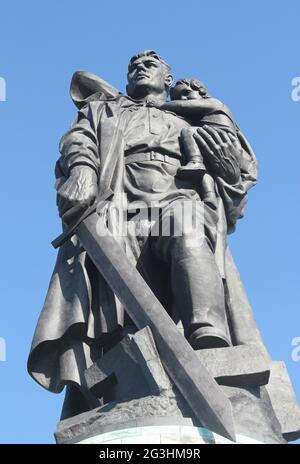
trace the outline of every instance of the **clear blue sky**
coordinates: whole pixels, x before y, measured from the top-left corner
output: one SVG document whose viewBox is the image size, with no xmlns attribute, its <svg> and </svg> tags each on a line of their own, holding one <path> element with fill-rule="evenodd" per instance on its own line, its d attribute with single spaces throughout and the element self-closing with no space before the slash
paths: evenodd
<svg viewBox="0 0 300 464">
<path fill-rule="evenodd" d="M 260 165 L 260 181 L 251 192 L 245 218 L 239 222 L 236 233 L 230 237 L 231 248 L 239 268 L 264 339 L 274 359 L 286 361 L 299 401 L 300 397 L 300 362 L 291 360 L 292 338 L 300 337 L 299 282 L 300 245 L 299 241 L 300 104 L 291 99 L 291 79 L 300 75 L 299 46 L 300 0 L 264 1 L 216 0 L 212 2 L 193 0 L 185 2 L 130 0 L 126 1 L 30 0 L 2 0 L 0 8 L 1 19 L 0 42 L 0 76 L 5 78 L 7 85 L 7 101 L 0 102 L 1 204 L 1 294 L 0 337 L 6 338 L 7 362 L 0 362 L 0 442 L 23 443 L 53 442 L 53 432 L 59 417 L 63 396 L 49 393 L 40 387 L 26 374 L 26 363 L 33 333 L 46 291 L 56 255 L 49 242 L 61 231 L 55 204 L 54 179 L 54 165 L 58 155 L 58 142 L 76 113 L 68 94 L 70 78 L 75 70 L 84 69 L 97 73 L 124 92 L 127 61 L 135 52 L 145 49 L 155 49 L 171 64 L 176 78 L 187 75 L 202 79 L 207 85 L 211 93 L 227 103 L 255 149 Z"/>
</svg>

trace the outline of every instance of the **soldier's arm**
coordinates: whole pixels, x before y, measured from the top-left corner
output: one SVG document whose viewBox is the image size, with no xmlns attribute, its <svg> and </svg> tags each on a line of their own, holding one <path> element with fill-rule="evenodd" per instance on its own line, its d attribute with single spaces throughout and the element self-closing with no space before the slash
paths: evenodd
<svg viewBox="0 0 300 464">
<path fill-rule="evenodd" d="M 65 222 L 70 222 L 74 217 L 78 213 L 94 201 L 98 192 L 98 175 L 100 163 L 99 158 L 97 131 L 97 105 L 94 103 L 88 105 L 79 112 L 77 118 L 72 127 L 65 135 L 62 139 L 60 145 L 61 156 L 59 160 L 59 167 L 63 175 L 57 184 L 57 202 L 60 215 Z"/>
<path fill-rule="evenodd" d="M 99 168 L 99 158 L 97 134 L 97 106 L 95 103 L 91 103 L 78 112 L 77 117 L 71 128 L 61 139 L 59 148 L 61 153 L 60 163 L 63 171 L 67 177 L 74 166 L 87 166 L 94 170 L 97 175 Z"/>
</svg>

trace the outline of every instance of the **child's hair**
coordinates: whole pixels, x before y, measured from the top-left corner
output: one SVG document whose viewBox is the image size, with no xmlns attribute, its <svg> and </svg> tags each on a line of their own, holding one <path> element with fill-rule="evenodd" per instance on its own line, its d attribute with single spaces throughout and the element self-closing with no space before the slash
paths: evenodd
<svg viewBox="0 0 300 464">
<path fill-rule="evenodd" d="M 178 86 L 183 84 L 188 86 L 193 90 L 198 91 L 200 95 L 204 98 L 208 98 L 208 93 L 207 89 L 203 83 L 199 80 L 195 79 L 184 78 L 177 80 L 174 86 L 170 88 L 170 95 L 172 100 L 174 96 L 174 89 Z"/>
</svg>

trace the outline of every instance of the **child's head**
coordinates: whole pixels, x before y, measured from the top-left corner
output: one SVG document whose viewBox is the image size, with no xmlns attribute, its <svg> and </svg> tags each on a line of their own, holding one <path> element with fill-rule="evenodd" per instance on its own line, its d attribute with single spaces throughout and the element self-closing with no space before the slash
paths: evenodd
<svg viewBox="0 0 300 464">
<path fill-rule="evenodd" d="M 177 81 L 174 86 L 170 90 L 171 100 L 187 100 L 207 98 L 208 94 L 207 90 L 203 83 L 200 80 L 184 78 Z"/>
</svg>

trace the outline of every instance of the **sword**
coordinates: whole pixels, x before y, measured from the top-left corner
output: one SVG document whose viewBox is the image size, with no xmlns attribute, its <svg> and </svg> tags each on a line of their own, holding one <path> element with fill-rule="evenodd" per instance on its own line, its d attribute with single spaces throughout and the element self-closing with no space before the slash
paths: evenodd
<svg viewBox="0 0 300 464">
<path fill-rule="evenodd" d="M 104 219 L 96 213 L 100 209 L 93 205 L 66 231 L 51 243 L 57 248 L 75 233 L 89 256 L 112 290 L 124 306 L 131 319 L 140 330 L 149 325 L 152 332 L 163 364 L 168 374 L 187 402 L 202 426 L 231 440 L 235 441 L 234 423 L 231 404 L 215 380 L 200 361 L 195 352 L 177 328 L 175 324 L 136 268 L 132 265 L 125 253 L 108 229 Z M 108 199 L 113 193 L 109 191 L 100 200 Z"/>
</svg>

